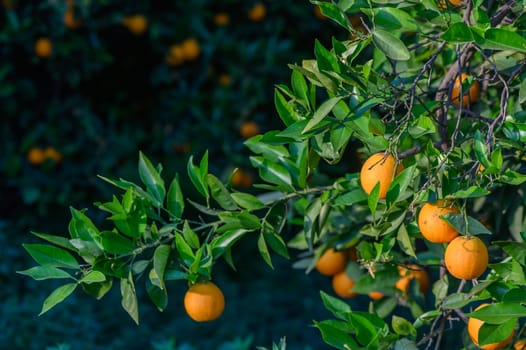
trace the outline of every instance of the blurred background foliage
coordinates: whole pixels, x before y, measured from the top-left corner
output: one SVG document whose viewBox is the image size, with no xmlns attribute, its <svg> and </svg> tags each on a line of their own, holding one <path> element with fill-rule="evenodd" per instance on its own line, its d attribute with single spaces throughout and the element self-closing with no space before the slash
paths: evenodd
<svg viewBox="0 0 526 350">
<path fill-rule="evenodd" d="M 256 243 L 248 241 L 237 248 L 237 272 L 225 267 L 215 273 L 229 304 L 224 315 L 214 323 L 196 326 L 182 311 L 182 288 L 172 288 L 169 309 L 160 315 L 153 307 L 141 310 L 142 325 L 135 327 L 120 308 L 118 291 L 98 303 L 78 292 L 64 304 L 42 317 L 37 316 L 44 298 L 54 288 L 48 284 L 45 288 L 14 272 L 32 266 L 33 262 L 20 246 L 32 238 L 29 231 L 57 233 L 66 232 L 70 206 L 93 209 L 92 202 L 110 199 L 107 185 L 97 178 L 96 174 L 135 180 L 139 149 L 164 167 L 163 173 L 170 177 L 176 172 L 184 174 L 189 153 L 199 157 L 209 149 L 212 173 L 239 186 L 249 186 L 257 174 L 250 169 L 244 137 L 282 127 L 273 105 L 273 85 L 290 81 L 290 71 L 287 65 L 311 57 L 315 38 L 324 43 L 330 42 L 331 36 L 346 35 L 320 16 L 308 1 L 282 1 L 198 0 L 186 1 L 62 0 L 30 1 L 3 0 L 0 12 L 0 169 L 2 200 L 0 204 L 0 278 L 2 282 L 0 310 L 0 348 L 11 349 L 246 349 L 269 344 L 285 335 L 290 349 L 323 349 L 318 332 L 308 325 L 323 312 L 318 289 L 330 290 L 330 280 L 292 270 L 288 261 L 277 261 L 275 271 L 270 271 L 256 254 Z M 246 177 L 230 177 L 234 168 L 244 169 Z M 96 223 L 103 220 L 94 210 L 87 212 Z"/>
</svg>

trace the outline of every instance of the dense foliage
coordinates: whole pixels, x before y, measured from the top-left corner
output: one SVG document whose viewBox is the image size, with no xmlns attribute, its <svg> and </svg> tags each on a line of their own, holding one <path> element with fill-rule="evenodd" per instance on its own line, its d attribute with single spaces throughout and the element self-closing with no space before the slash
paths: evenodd
<svg viewBox="0 0 526 350">
<path fill-rule="evenodd" d="M 276 255 L 289 258 L 293 249 L 295 266 L 310 273 L 329 250 L 346 254 L 343 271 L 331 273 L 336 297 L 322 291 L 320 301 L 335 318 L 314 322 L 326 344 L 339 349 L 397 349 L 438 348 L 461 338 L 464 348 L 494 344 L 503 347 L 522 336 L 526 309 L 524 242 L 526 227 L 524 187 L 526 182 L 525 131 L 525 12 L 522 2 L 464 1 L 313 1 L 324 14 L 348 32 L 348 38 L 332 38 L 330 44 L 314 41 L 314 57 L 293 65 L 290 84 L 277 84 L 273 103 L 284 126 L 251 137 L 244 143 L 252 153 L 248 159 L 260 177 L 251 191 L 233 187 L 234 170 L 225 182 L 211 167 L 211 152 L 189 157 L 184 172 L 169 173 L 143 153 L 139 153 L 138 181 L 104 176 L 99 179 L 113 186 L 117 194 L 95 205 L 107 215 L 107 223 L 96 225 L 84 210 L 70 209 L 69 237 L 35 233 L 44 242 L 23 245 L 38 265 L 19 272 L 37 279 L 56 279 L 63 282 L 44 300 L 41 315 L 80 289 L 99 299 L 115 288 L 120 291 L 122 306 L 137 324 L 140 318 L 137 290 L 143 289 L 160 312 L 169 306 L 171 280 L 195 285 L 212 279 L 219 285 L 213 268 L 222 260 L 235 268 L 236 249 L 242 240 L 253 238 L 263 260 L 271 267 Z M 351 150 L 365 163 L 359 172 L 344 170 L 335 165 L 350 156 Z M 367 308 L 356 308 L 341 300 L 362 294 L 372 296 Z M 183 176 L 190 181 L 193 190 L 181 185 Z M 482 300 L 489 305 L 473 311 Z M 199 216 L 187 216 L 197 210 Z"/>
</svg>

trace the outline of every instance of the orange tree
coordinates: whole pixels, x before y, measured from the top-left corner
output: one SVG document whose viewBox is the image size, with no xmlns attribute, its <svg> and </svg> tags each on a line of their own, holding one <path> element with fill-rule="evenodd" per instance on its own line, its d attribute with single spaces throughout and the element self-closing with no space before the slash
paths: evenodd
<svg viewBox="0 0 526 350">
<path fill-rule="evenodd" d="M 358 294 L 382 293 L 364 309 L 354 310 L 345 301 L 321 292 L 321 301 L 335 318 L 314 322 L 325 342 L 337 349 L 440 348 L 448 334 L 460 335 L 464 346 L 506 344 L 510 337 L 521 338 L 524 328 L 521 318 L 526 316 L 525 261 L 526 119 L 524 114 L 526 63 L 525 15 L 522 3 L 517 1 L 358 1 L 343 0 L 331 2 L 314 2 L 324 15 L 349 32 L 348 38 L 334 38 L 329 48 L 315 41 L 313 58 L 293 65 L 290 85 L 276 85 L 274 105 L 285 127 L 251 137 L 244 143 L 252 153 L 250 163 L 260 174 L 251 191 L 241 191 L 209 172 L 208 153 L 188 160 L 186 175 L 201 198 L 188 199 L 188 190 L 180 185 L 181 174 L 164 178 L 161 165 L 154 165 L 143 152 L 139 154 L 138 171 L 141 183 L 99 176 L 120 191 L 96 207 L 108 215 L 108 224 L 98 228 L 83 210 L 72 209 L 68 237 L 34 233 L 45 242 L 23 246 L 39 265 L 19 272 L 39 280 L 58 279 L 65 281 L 43 303 L 41 315 L 80 289 L 100 299 L 117 283 L 122 296 L 122 306 L 136 323 L 140 322 L 136 289 L 141 283 L 159 311 L 165 310 L 173 280 L 184 280 L 191 286 L 212 281 L 214 263 L 223 260 L 234 266 L 235 242 L 254 235 L 263 260 L 272 267 L 272 252 L 289 258 L 289 248 L 298 251 L 296 265 L 310 272 L 326 250 L 356 249 L 357 259 L 348 259 L 343 273 L 349 282 L 341 297 L 353 297 Z M 362 160 L 374 155 L 361 172 L 335 174 L 330 169 L 353 152 Z M 448 231 L 433 243 L 422 235 L 420 226 L 426 224 L 426 230 Z M 438 208 L 419 217 L 420 208 L 428 203 Z M 199 221 L 185 216 L 189 207 L 200 212 Z M 222 298 L 213 308 L 214 319 L 223 308 Z M 468 319 L 482 321 L 467 333 Z M 287 229 L 297 234 L 286 241 L 282 234 Z M 489 305 L 473 311 L 483 301 Z"/>
</svg>

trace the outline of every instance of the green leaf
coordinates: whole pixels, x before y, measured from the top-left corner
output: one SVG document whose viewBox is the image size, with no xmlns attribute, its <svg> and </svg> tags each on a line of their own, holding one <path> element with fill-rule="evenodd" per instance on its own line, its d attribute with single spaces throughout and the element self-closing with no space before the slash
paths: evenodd
<svg viewBox="0 0 526 350">
<path fill-rule="evenodd" d="M 285 242 L 282 237 L 278 234 L 273 232 L 274 233 L 263 233 L 264 238 L 266 243 L 270 246 L 273 251 L 283 257 L 288 259 L 290 258 L 288 252 L 287 246 Z"/>
<path fill-rule="evenodd" d="M 141 181 L 146 185 L 147 191 L 150 194 L 156 199 L 159 207 L 161 206 L 164 200 L 166 193 L 164 181 L 161 177 L 159 173 L 153 166 L 148 158 L 140 151 L 139 158 L 139 163 L 138 168 Z"/>
<path fill-rule="evenodd" d="M 195 255 L 191 248 L 185 240 L 181 234 L 177 233 L 175 235 L 175 239 L 176 249 L 180 256 L 182 258 L 186 265 L 190 266 L 194 261 L 195 257 Z"/>
<path fill-rule="evenodd" d="M 502 324 L 511 320 L 515 320 L 521 317 L 526 317 L 526 307 L 518 303 L 493 303 L 480 309 L 467 314 L 468 317 L 473 317 L 481 320 L 489 324 Z"/>
<path fill-rule="evenodd" d="M 82 287 L 85 292 L 99 300 L 110 291 L 113 284 L 113 279 L 107 279 L 107 280 L 103 282 L 99 282 L 88 284 L 82 284 Z"/>
<path fill-rule="evenodd" d="M 169 213 L 172 218 L 177 219 L 181 218 L 184 210 L 185 205 L 184 198 L 179 182 L 178 175 L 176 174 L 170 185 L 167 196 L 167 209 Z"/>
<path fill-rule="evenodd" d="M 207 182 L 211 192 L 211 194 L 214 199 L 223 209 L 228 210 L 236 210 L 237 206 L 230 194 L 230 193 L 219 179 L 212 174 L 208 174 L 207 178 Z"/>
<path fill-rule="evenodd" d="M 340 299 L 334 297 L 320 290 L 320 295 L 323 303 L 326 309 L 331 312 L 334 316 L 342 319 L 346 319 L 346 315 L 352 311 L 350 306 L 346 303 Z"/>
<path fill-rule="evenodd" d="M 250 231 L 243 229 L 234 229 L 221 233 L 221 235 L 215 238 L 211 241 L 212 252 L 215 260 L 222 255 L 228 250 L 241 238 Z"/>
<path fill-rule="evenodd" d="M 389 206 L 395 203 L 404 193 L 417 175 L 418 171 L 415 164 L 405 169 L 399 174 L 396 176 L 390 185 L 386 195 L 386 201 Z"/>
<path fill-rule="evenodd" d="M 339 96 L 338 97 L 334 97 L 327 100 L 323 102 L 320 106 L 314 113 L 312 117 L 309 121 L 305 127 L 302 132 L 304 134 L 317 126 L 332 110 L 336 105 L 343 97 Z"/>
<path fill-rule="evenodd" d="M 257 246 L 260 253 L 260 254 L 265 262 L 272 268 L 273 268 L 271 257 L 265 240 L 265 234 L 261 233 L 258 238 Z"/>
<path fill-rule="evenodd" d="M 404 253 L 409 256 L 416 258 L 416 254 L 414 248 L 413 243 L 410 238 L 405 225 L 403 223 L 399 228 L 397 234 L 397 240 L 398 244 Z"/>
<path fill-rule="evenodd" d="M 526 39 L 518 33 L 514 32 L 501 28 L 489 28 L 484 32 L 484 37 L 485 41 L 481 45 L 483 49 L 488 49 L 507 50 L 509 49 L 521 52 L 526 52 Z"/>
<path fill-rule="evenodd" d="M 243 143 L 254 153 L 262 156 L 272 162 L 278 162 L 283 159 L 290 157 L 289 151 L 282 145 L 271 144 L 272 140 L 266 140 L 268 139 L 267 135 L 257 135 L 247 140 Z"/>
<path fill-rule="evenodd" d="M 114 231 L 103 231 L 100 235 L 102 245 L 104 249 L 107 253 L 114 254 L 126 254 L 130 253 L 135 249 L 135 245 L 133 241 L 125 237 Z"/>
<path fill-rule="evenodd" d="M 56 289 L 44 300 L 42 308 L 39 316 L 45 313 L 55 306 L 59 303 L 66 299 L 76 288 L 78 284 L 76 283 L 71 283 L 60 286 Z"/>
<path fill-rule="evenodd" d="M 485 322 L 479 330 L 478 337 L 478 342 L 480 346 L 501 342 L 505 340 L 513 334 L 517 320 L 515 318 L 501 324 L 493 325 Z"/>
<path fill-rule="evenodd" d="M 164 276 L 165 270 L 171 250 L 169 245 L 164 244 L 160 245 L 155 249 L 153 259 L 153 268 L 150 272 L 149 279 L 151 283 L 161 289 L 165 289 Z"/>
<path fill-rule="evenodd" d="M 134 321 L 139 326 L 139 321 L 138 302 L 136 294 L 135 287 L 133 279 L 131 272 L 130 271 L 128 278 L 124 278 L 120 279 L 121 303 L 123 308 L 129 315 Z"/>
<path fill-rule="evenodd" d="M 62 279 L 69 278 L 74 279 L 70 274 L 58 268 L 51 266 L 36 266 L 29 269 L 21 271 L 17 271 L 16 273 L 28 276 L 36 280 L 57 279 Z"/>
<path fill-rule="evenodd" d="M 292 185 L 292 178 L 290 173 L 282 164 L 273 163 L 262 157 L 256 156 L 251 156 L 250 160 L 252 164 L 255 168 L 258 168 L 260 177 L 265 181 L 269 183 L 277 185 L 283 190 L 288 192 L 294 191 L 294 187 Z"/>
<path fill-rule="evenodd" d="M 70 210 L 72 217 L 70 224 L 70 232 L 72 238 L 80 238 L 86 241 L 93 241 L 98 244 L 99 231 L 93 223 L 83 212 L 76 209 L 70 206 Z"/>
<path fill-rule="evenodd" d="M 83 276 L 81 280 L 78 282 L 88 284 L 104 282 L 106 279 L 106 277 L 102 272 L 93 270 Z"/>
<path fill-rule="evenodd" d="M 392 324 L 391 324 L 394 331 L 396 333 L 403 336 L 411 336 L 412 338 L 416 338 L 417 332 L 414 326 L 408 321 L 404 318 L 394 315 L 393 314 L 392 320 Z"/>
<path fill-rule="evenodd" d="M 219 214 L 220 219 L 226 224 L 217 229 L 219 233 L 235 229 L 256 230 L 261 228 L 260 219 L 256 216 L 247 212 L 224 212 Z"/>
<path fill-rule="evenodd" d="M 156 285 L 152 284 L 151 280 L 146 280 L 146 288 L 148 295 L 152 301 L 159 311 L 163 312 L 168 304 L 168 296 L 167 289 L 165 288 L 160 288 Z"/>
<path fill-rule="evenodd" d="M 474 38 L 469 26 L 462 22 L 457 22 L 450 25 L 446 31 L 441 35 L 441 39 L 442 39 L 450 43 L 456 43 L 473 42 Z"/>
<path fill-rule="evenodd" d="M 376 26 L 389 31 L 397 31 L 412 32 L 417 31 L 418 27 L 415 19 L 406 12 L 398 8 L 392 7 L 383 7 L 381 8 L 376 8 L 372 10 L 365 8 L 361 9 L 372 21 L 373 19 Z"/>
<path fill-rule="evenodd" d="M 476 186 L 470 186 L 470 187 L 464 190 L 460 190 L 451 194 L 446 197 L 450 198 L 461 199 L 476 198 L 485 196 L 491 193 L 489 190 Z"/>
<path fill-rule="evenodd" d="M 466 220 L 462 214 L 449 213 L 439 217 L 442 217 L 459 232 L 472 234 L 473 235 L 490 234 L 491 236 L 492 232 L 487 229 L 484 225 L 474 218 L 470 216 L 467 216 L 467 228 L 466 225 Z"/>
<path fill-rule="evenodd" d="M 61 267 L 71 269 L 80 269 L 79 265 L 76 259 L 68 252 L 60 248 L 53 246 L 49 245 L 37 244 L 23 244 L 24 249 L 30 254 L 35 261 L 41 265 L 45 266 L 56 267 Z"/>
<path fill-rule="evenodd" d="M 318 6 L 319 6 L 321 13 L 325 16 L 329 18 L 344 28 L 349 31 L 351 28 L 347 18 L 337 6 L 329 2 L 321 1 L 312 1 L 310 2 Z"/>
<path fill-rule="evenodd" d="M 193 231 L 188 223 L 189 222 L 185 220 L 183 228 L 183 235 L 184 239 L 188 244 L 191 248 L 195 249 L 199 248 L 200 244 L 198 235 Z"/>
<path fill-rule="evenodd" d="M 308 87 L 304 77 L 299 71 L 293 70 L 291 76 L 291 84 L 296 97 L 300 100 L 304 102 L 306 106 L 311 106 L 309 105 L 308 92 Z"/>
<path fill-rule="evenodd" d="M 278 89 L 275 89 L 274 98 L 274 103 L 279 116 L 285 125 L 288 126 L 292 124 L 298 120 L 298 119 L 293 109 L 289 104 L 285 98 L 279 91 Z"/>
<path fill-rule="evenodd" d="M 404 61 L 410 60 L 411 56 L 407 48 L 403 42 L 399 38 L 387 31 L 379 29 L 372 32 L 372 38 L 374 45 L 388 57 L 395 60 Z"/>
<path fill-rule="evenodd" d="M 324 47 L 319 41 L 320 40 L 315 39 L 315 55 L 318 66 L 319 71 L 321 72 L 325 71 L 330 72 L 340 73 L 340 68 L 338 62 L 338 60 L 335 55 Z"/>
<path fill-rule="evenodd" d="M 32 234 L 42 239 L 60 247 L 65 248 L 71 250 L 76 250 L 76 248 L 71 244 L 69 239 L 68 238 L 56 235 L 42 233 L 31 231 Z"/>
<path fill-rule="evenodd" d="M 251 194 L 247 193 L 235 192 L 236 193 L 231 193 L 231 196 L 234 201 L 238 205 L 243 208 L 249 210 L 258 210 L 266 207 L 265 206 L 264 203 L 260 201 L 257 197 Z"/>
<path fill-rule="evenodd" d="M 199 193 L 208 200 L 209 197 L 208 188 L 206 181 L 206 175 L 202 177 L 202 173 L 206 171 L 207 175 L 207 165 L 205 170 L 193 164 L 193 155 L 188 158 L 187 168 L 188 174 L 191 181 L 194 186 Z M 203 157 L 202 162 L 205 157 Z"/>
<path fill-rule="evenodd" d="M 380 182 L 377 182 L 376 184 L 369 194 L 368 199 L 368 206 L 371 211 L 373 219 L 374 220 L 378 203 L 380 191 Z"/>
<path fill-rule="evenodd" d="M 325 320 L 327 321 L 314 322 L 314 326 L 319 329 L 322 335 L 324 342 L 333 347 L 337 349 L 343 350 L 354 349 L 360 349 L 354 338 L 349 335 L 350 328 L 347 324 L 347 322 L 334 320 Z"/>
<path fill-rule="evenodd" d="M 493 243 L 499 246 L 516 261 L 524 267 L 526 267 L 526 243 L 522 242 L 502 241 L 498 241 Z"/>
</svg>

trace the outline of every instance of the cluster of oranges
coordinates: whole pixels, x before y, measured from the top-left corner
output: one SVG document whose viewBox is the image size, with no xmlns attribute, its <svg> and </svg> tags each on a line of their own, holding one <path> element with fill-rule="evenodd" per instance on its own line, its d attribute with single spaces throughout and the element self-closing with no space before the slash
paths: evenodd
<svg viewBox="0 0 526 350">
<path fill-rule="evenodd" d="M 39 147 L 34 147 L 30 148 L 27 154 L 27 159 L 29 163 L 36 166 L 40 165 L 49 159 L 57 163 L 61 162 L 62 158 L 62 154 L 53 147 L 50 146 L 43 149 Z"/>
<path fill-rule="evenodd" d="M 197 282 L 190 287 L 185 294 L 184 299 L 184 307 L 189 317 L 198 322 L 205 322 L 214 320 L 220 317 L 225 307 L 225 299 L 221 290 L 217 285 L 210 281 L 204 282 Z"/>
<path fill-rule="evenodd" d="M 356 259 L 356 252 L 352 249 L 348 251 L 337 251 L 331 248 L 324 252 L 316 262 L 315 267 L 321 274 L 332 277 L 332 286 L 335 293 L 342 298 L 351 298 L 357 296 L 357 294 L 351 291 L 355 283 L 348 275 L 345 269 L 349 259 L 354 260 Z"/>
<path fill-rule="evenodd" d="M 183 64 L 184 62 L 196 60 L 200 56 L 201 52 L 200 46 L 198 42 L 195 38 L 187 38 L 179 44 L 175 44 L 170 47 L 168 55 L 166 56 L 166 60 L 170 65 L 177 66 Z"/>
</svg>

